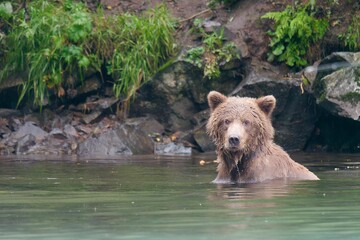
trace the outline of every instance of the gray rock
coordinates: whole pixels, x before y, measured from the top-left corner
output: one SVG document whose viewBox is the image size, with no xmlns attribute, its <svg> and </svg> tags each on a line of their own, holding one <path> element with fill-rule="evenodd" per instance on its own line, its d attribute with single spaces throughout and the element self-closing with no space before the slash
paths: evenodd
<svg viewBox="0 0 360 240">
<path fill-rule="evenodd" d="M 36 137 L 31 134 L 27 134 L 20 138 L 17 144 L 16 150 L 16 154 L 18 155 L 25 154 L 30 150 L 30 148 L 36 145 Z"/>
<path fill-rule="evenodd" d="M 27 122 L 22 126 L 15 132 L 14 133 L 12 137 L 16 139 L 19 139 L 25 136 L 30 134 L 34 136 L 36 140 L 44 140 L 48 135 L 48 133 L 40 128 L 41 127 L 36 126 L 31 122 Z"/>
<path fill-rule="evenodd" d="M 93 77 L 89 79 L 86 79 L 80 86 L 75 89 L 69 89 L 67 90 L 67 94 L 68 98 L 72 99 L 76 98 L 83 97 L 89 94 L 98 91 L 101 86 L 101 84 L 98 78 L 97 77 Z"/>
<path fill-rule="evenodd" d="M 135 118 L 133 119 L 128 119 L 122 124 L 116 128 L 101 133 L 97 136 L 94 136 L 89 138 L 77 146 L 77 153 L 80 155 L 112 155 L 110 156 L 119 155 L 137 155 L 152 154 L 154 151 L 154 143 L 149 135 L 154 132 L 158 132 L 162 133 L 163 127 L 156 120 L 149 118 Z"/>
<path fill-rule="evenodd" d="M 50 133 L 48 134 L 52 137 L 56 139 L 60 139 L 62 140 L 67 139 L 67 137 L 64 132 L 60 129 L 59 128 L 55 128 L 53 129 L 52 129 Z"/>
<path fill-rule="evenodd" d="M 185 147 L 183 144 L 179 143 L 169 142 L 171 143 L 155 143 L 155 146 L 154 153 L 158 155 L 174 155 L 179 154 L 190 155 L 192 152 L 192 148 L 190 147 Z"/>
<path fill-rule="evenodd" d="M 155 118 L 149 117 L 143 117 L 139 118 L 131 118 L 126 121 L 126 125 L 127 124 L 135 126 L 141 130 L 146 136 L 151 136 L 155 134 L 158 135 L 162 135 L 164 132 L 165 131 L 164 126 L 154 119 Z"/>
<path fill-rule="evenodd" d="M 209 136 L 206 131 L 206 126 L 204 123 L 202 126 L 198 128 L 193 131 L 193 137 L 198 145 L 199 145 L 202 151 L 207 152 L 211 151 L 215 151 L 216 147 L 213 142 Z"/>
<path fill-rule="evenodd" d="M 88 114 L 84 114 L 81 120 L 83 123 L 87 124 L 92 123 L 98 120 L 102 113 L 101 111 L 94 111 Z"/>
<path fill-rule="evenodd" d="M 75 138 L 73 137 L 77 138 L 79 136 L 77 131 L 72 125 L 68 124 L 67 123 L 64 127 L 64 132 L 68 138 Z"/>
<path fill-rule="evenodd" d="M 93 131 L 94 130 L 89 127 L 82 125 L 77 125 L 76 128 L 77 130 L 83 133 L 88 134 L 92 133 Z"/>
<path fill-rule="evenodd" d="M 131 151 L 123 142 L 119 137 L 115 130 L 110 130 L 101 134 L 97 137 L 91 137 L 82 143 L 78 145 L 77 152 L 78 155 L 87 156 L 102 156 L 106 155 L 110 156 L 121 155 L 132 155 Z"/>
<path fill-rule="evenodd" d="M 0 118 L 14 117 L 18 117 L 22 115 L 21 111 L 13 109 L 0 108 Z"/>
<path fill-rule="evenodd" d="M 5 125 L 2 125 L 0 120 L 0 138 L 4 138 L 10 135 L 11 134 L 11 130 Z"/>
<path fill-rule="evenodd" d="M 334 53 L 323 59 L 318 66 L 313 67 L 317 72 L 316 76 L 312 83 L 312 87 L 318 103 L 322 108 L 334 115 L 360 121 L 360 52 L 356 53 L 350 53 L 341 52 L 337 53 Z"/>
<path fill-rule="evenodd" d="M 159 73 L 150 81 L 143 85 L 138 92 L 134 103 L 132 103 L 130 116 L 141 116 L 148 115 L 152 116 L 169 130 L 173 132 L 180 131 L 185 131 L 193 127 L 192 117 L 198 112 L 207 108 L 207 101 L 206 97 L 209 91 L 216 89 L 225 93 L 230 92 L 238 84 L 241 79 L 238 74 L 233 74 L 225 75 L 219 79 L 204 79 L 202 70 L 187 62 L 179 60 L 175 62 Z"/>
<path fill-rule="evenodd" d="M 149 134 L 149 129 L 146 123 L 147 118 L 137 118 L 133 119 L 129 119 L 123 124 L 119 126 L 116 130 L 116 132 L 119 137 L 130 150 L 134 155 L 152 154 L 154 150 L 154 144 Z M 156 120 L 151 120 L 154 121 Z"/>
<path fill-rule="evenodd" d="M 277 104 L 272 116 L 273 120 L 273 124 L 275 131 L 275 142 L 287 150 L 303 150 L 314 129 L 316 120 L 315 103 L 314 97 L 308 92 L 301 93 L 300 85 L 301 81 L 300 79 L 285 80 L 273 73 L 256 69 L 253 70 L 237 89 L 233 94 L 243 97 L 252 97 L 256 98 L 267 95 L 273 95 L 277 100 Z"/>
<path fill-rule="evenodd" d="M 91 96 L 89 97 L 88 97 L 85 103 L 80 104 L 75 107 L 72 106 L 72 109 L 80 112 L 84 112 L 101 111 L 108 109 L 114 106 L 118 101 L 118 99 L 114 97 L 108 98 L 103 98 L 97 99 L 99 98 Z"/>
</svg>

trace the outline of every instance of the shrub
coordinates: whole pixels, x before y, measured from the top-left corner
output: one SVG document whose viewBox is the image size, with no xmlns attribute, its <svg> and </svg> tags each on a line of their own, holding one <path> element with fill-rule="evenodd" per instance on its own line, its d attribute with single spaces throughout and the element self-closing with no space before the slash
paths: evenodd
<svg viewBox="0 0 360 240">
<path fill-rule="evenodd" d="M 328 23 L 326 19 L 319 19 L 315 18 L 315 12 L 311 4 L 304 5 L 287 6 L 285 10 L 281 12 L 270 12 L 262 16 L 262 19 L 270 19 L 275 21 L 274 29 L 267 32 L 271 39 L 269 46 L 271 51 L 268 55 L 268 60 L 272 61 L 276 60 L 280 62 L 284 62 L 291 67 L 300 67 L 308 64 L 305 57 L 310 45 L 322 39 L 328 27 Z"/>
<path fill-rule="evenodd" d="M 185 60 L 191 63 L 204 70 L 204 77 L 211 79 L 220 77 L 220 65 L 228 62 L 236 58 L 241 58 L 237 51 L 234 43 L 224 43 L 224 29 L 218 32 L 214 32 L 210 34 L 206 33 L 202 27 L 201 28 L 202 23 L 198 18 L 194 22 L 195 31 L 202 35 L 202 46 L 189 49 L 185 56 Z"/>
<path fill-rule="evenodd" d="M 65 94 L 64 88 L 69 83 L 65 80 L 71 77 L 82 81 L 86 72 L 91 68 L 96 70 L 102 74 L 101 70 L 105 65 L 114 82 L 114 91 L 117 98 L 121 97 L 127 101 L 134 95 L 136 88 L 149 79 L 173 52 L 174 38 L 173 39 L 174 23 L 164 6 L 160 6 L 150 11 L 143 16 L 138 16 L 127 14 L 106 17 L 102 12 L 92 13 L 81 3 L 75 3 L 70 0 L 62 1 L 58 3 L 40 0 L 28 3 L 29 20 L 25 21 L 25 14 L 24 9 L 12 18 L 11 29 L 5 38 L 6 53 L 5 58 L 5 65 L 0 73 L 0 81 L 10 74 L 18 72 L 25 72 L 29 78 L 23 83 L 19 103 L 27 93 L 34 96 L 34 103 L 41 106 L 51 91 L 55 91 L 60 98 Z"/>
<path fill-rule="evenodd" d="M 360 22 L 359 17 L 355 16 L 354 16 L 352 20 L 352 22 L 349 26 L 346 33 L 342 34 L 339 35 L 340 40 L 342 40 L 347 48 L 349 48 L 350 51 L 356 51 L 360 50 Z"/>
</svg>

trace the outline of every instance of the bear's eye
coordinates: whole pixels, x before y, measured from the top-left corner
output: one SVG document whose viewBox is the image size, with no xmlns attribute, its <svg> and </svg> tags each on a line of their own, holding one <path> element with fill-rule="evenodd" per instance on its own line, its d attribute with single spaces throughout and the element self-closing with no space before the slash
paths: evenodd
<svg viewBox="0 0 360 240">
<path fill-rule="evenodd" d="M 227 119 L 223 122 L 227 125 L 230 124 L 230 120 L 228 119 Z"/>
<path fill-rule="evenodd" d="M 248 120 L 244 120 L 243 123 L 246 127 L 247 126 L 250 124 L 250 121 Z"/>
</svg>

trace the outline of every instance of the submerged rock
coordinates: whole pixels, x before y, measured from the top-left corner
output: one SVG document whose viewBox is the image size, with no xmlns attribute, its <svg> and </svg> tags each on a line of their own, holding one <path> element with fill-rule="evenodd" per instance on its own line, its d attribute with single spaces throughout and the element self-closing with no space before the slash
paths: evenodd
<svg viewBox="0 0 360 240">
<path fill-rule="evenodd" d="M 185 154 L 187 155 L 192 153 L 192 148 L 190 147 L 185 147 L 183 144 L 179 143 L 171 142 L 169 143 L 155 143 L 155 146 L 154 153 L 158 155 L 167 155 L 172 154 L 170 155 L 179 154 Z"/>
</svg>

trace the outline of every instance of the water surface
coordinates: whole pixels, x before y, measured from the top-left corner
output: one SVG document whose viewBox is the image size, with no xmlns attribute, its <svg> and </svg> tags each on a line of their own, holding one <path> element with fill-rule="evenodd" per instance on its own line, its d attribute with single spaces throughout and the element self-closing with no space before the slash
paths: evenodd
<svg viewBox="0 0 360 240">
<path fill-rule="evenodd" d="M 214 155 L 200 155 L 189 157 L 172 157 L 140 156 L 121 159 L 49 159 L 42 157 L 0 158 L 0 239 L 167 239 L 360 239 L 360 155 L 312 154 L 294 154 L 293 158 L 307 166 L 319 176 L 322 181 L 274 181 L 260 184 L 218 185 L 210 183 L 216 177 Z M 205 165 L 199 165 L 200 160 L 205 160 Z"/>
</svg>

